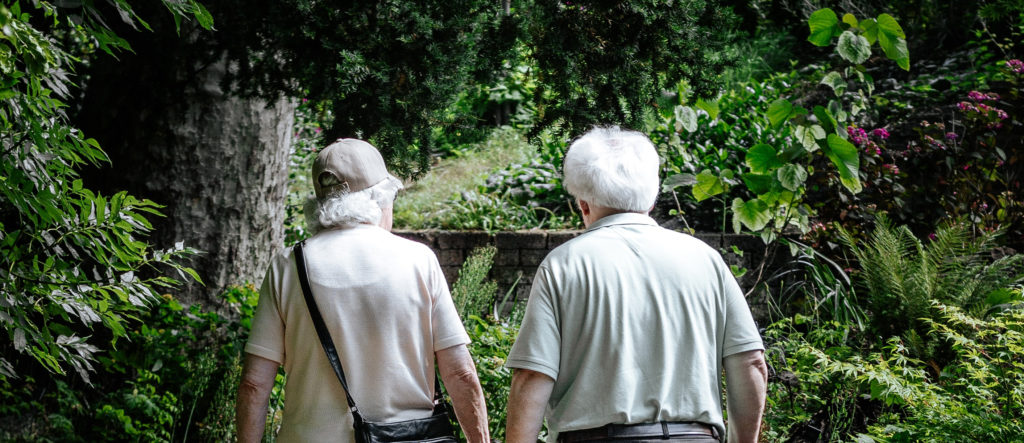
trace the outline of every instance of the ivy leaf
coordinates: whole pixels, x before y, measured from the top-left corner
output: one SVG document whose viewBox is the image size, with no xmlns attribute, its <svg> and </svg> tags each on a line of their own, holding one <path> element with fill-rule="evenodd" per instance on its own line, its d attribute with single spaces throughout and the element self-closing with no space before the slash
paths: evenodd
<svg viewBox="0 0 1024 443">
<path fill-rule="evenodd" d="M 877 41 L 878 31 L 878 23 L 876 19 L 872 18 L 868 18 L 859 22 L 859 28 L 863 30 L 863 36 L 868 40 L 869 44 L 873 44 Z"/>
<path fill-rule="evenodd" d="M 841 74 L 835 71 L 831 71 L 823 77 L 820 83 L 829 87 L 832 88 L 836 96 L 840 96 L 847 90 L 847 84 L 846 80 L 842 78 Z"/>
<path fill-rule="evenodd" d="M 826 46 L 831 43 L 831 39 L 839 30 L 838 24 L 839 20 L 834 11 L 829 8 L 825 8 L 816 11 L 809 17 L 808 22 L 810 29 L 810 34 L 808 41 L 817 46 Z"/>
<path fill-rule="evenodd" d="M 692 187 L 692 194 L 698 202 L 708 199 L 725 191 L 725 184 L 721 178 L 711 173 L 710 170 L 705 169 L 698 174 L 696 178 L 697 183 Z"/>
<path fill-rule="evenodd" d="M 870 44 L 866 38 L 849 31 L 844 31 L 840 36 L 836 49 L 839 54 L 845 59 L 855 64 L 860 64 L 866 61 L 871 56 Z"/>
<path fill-rule="evenodd" d="M 771 220 L 771 214 L 767 204 L 759 199 L 755 199 L 745 202 L 740 198 L 735 198 L 732 203 L 732 207 L 734 222 L 734 229 L 738 232 L 738 222 L 752 231 L 758 231 L 764 228 Z"/>
<path fill-rule="evenodd" d="M 777 170 L 776 174 L 779 181 L 784 188 L 790 191 L 798 191 L 806 180 L 808 175 L 806 169 L 800 165 L 792 164 L 786 164 Z"/>
<path fill-rule="evenodd" d="M 746 153 L 745 162 L 750 168 L 752 173 L 766 173 L 780 166 L 781 162 L 778 158 L 776 150 L 771 146 L 763 143 L 754 146 Z"/>
<path fill-rule="evenodd" d="M 780 98 L 772 102 L 769 106 L 767 114 L 769 121 L 774 128 L 779 128 L 790 116 L 793 110 L 793 105 L 788 100 Z"/>
<path fill-rule="evenodd" d="M 678 174 L 675 174 L 666 178 L 662 185 L 662 192 L 670 192 L 678 187 L 687 186 L 692 186 L 698 182 L 695 175 L 688 173 L 682 173 Z"/>
<path fill-rule="evenodd" d="M 843 185 L 854 194 L 858 193 L 863 189 L 858 176 L 859 166 L 859 152 L 853 144 L 834 133 L 829 133 L 827 139 L 827 144 L 828 148 L 825 152 L 827 156 L 836 166 L 840 174 L 840 179 Z"/>
</svg>

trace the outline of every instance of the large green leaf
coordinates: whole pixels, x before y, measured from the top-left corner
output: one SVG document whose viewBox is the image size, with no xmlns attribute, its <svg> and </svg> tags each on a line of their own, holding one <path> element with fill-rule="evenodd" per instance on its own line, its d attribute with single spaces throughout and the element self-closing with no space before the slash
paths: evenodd
<svg viewBox="0 0 1024 443">
<path fill-rule="evenodd" d="M 847 90 L 847 82 L 841 75 L 841 74 L 835 71 L 831 71 L 823 77 L 820 83 L 829 87 L 832 88 L 836 96 L 840 96 Z"/>
<path fill-rule="evenodd" d="M 909 52 L 906 45 L 905 34 L 903 30 L 893 17 L 887 14 L 881 14 L 877 20 L 877 36 L 879 44 L 888 58 L 897 62 L 898 66 L 905 70 L 909 70 Z"/>
<path fill-rule="evenodd" d="M 675 117 L 675 128 L 677 132 L 681 129 L 685 129 L 689 132 L 693 132 L 697 130 L 697 116 L 695 111 L 688 106 L 676 106 L 674 111 Z"/>
<path fill-rule="evenodd" d="M 866 38 L 849 31 L 844 31 L 840 36 L 836 49 L 840 56 L 849 61 L 855 64 L 860 64 L 866 61 L 871 56 L 870 44 Z"/>
<path fill-rule="evenodd" d="M 895 19 L 895 18 L 888 14 L 880 14 L 877 19 L 878 30 L 880 34 L 885 34 L 894 38 L 906 38 L 904 31 Z"/>
<path fill-rule="evenodd" d="M 864 37 L 868 40 L 869 44 L 873 44 L 877 41 L 878 29 L 878 23 L 876 19 L 872 18 L 868 18 L 859 22 L 859 28 L 863 30 Z"/>
<path fill-rule="evenodd" d="M 851 27 L 858 27 L 859 24 L 857 20 L 854 15 L 850 13 L 845 13 L 842 18 L 842 22 L 845 23 Z"/>
<path fill-rule="evenodd" d="M 784 188 L 790 191 L 798 191 L 802 186 L 806 180 L 808 175 L 806 170 L 802 165 L 792 164 L 786 164 L 777 170 L 776 174 L 779 181 Z"/>
<path fill-rule="evenodd" d="M 828 46 L 831 42 L 831 38 L 840 31 L 839 26 L 839 19 L 833 10 L 825 8 L 816 11 L 810 15 L 808 22 L 810 29 L 810 34 L 808 41 L 817 46 Z"/>
<path fill-rule="evenodd" d="M 675 174 L 666 178 L 662 185 L 662 192 L 670 192 L 675 189 L 682 186 L 692 186 L 698 182 L 695 175 L 688 173 L 682 173 L 678 174 Z"/>
<path fill-rule="evenodd" d="M 716 100 L 707 101 L 703 99 L 698 99 L 694 105 L 695 107 L 708 113 L 709 117 L 712 119 L 716 119 L 720 112 L 720 107 L 719 102 L 716 98 Z"/>
<path fill-rule="evenodd" d="M 858 193 L 863 189 L 859 179 L 859 153 L 856 147 L 848 141 L 844 139 L 836 134 L 828 134 L 827 141 L 828 149 L 824 150 L 828 157 L 838 169 L 841 181 L 844 186 L 853 193 Z"/>
<path fill-rule="evenodd" d="M 748 189 L 755 194 L 760 195 L 769 192 L 775 179 L 770 175 L 750 173 L 744 173 L 742 178 Z"/>
<path fill-rule="evenodd" d="M 747 153 L 745 158 L 745 162 L 750 168 L 753 173 L 766 173 L 771 171 L 778 167 L 782 164 L 778 157 L 776 150 L 772 146 L 765 144 L 758 144 L 751 148 Z"/>
<path fill-rule="evenodd" d="M 827 133 L 831 134 L 836 132 L 837 126 L 837 122 L 830 112 L 822 106 L 818 105 L 813 108 L 813 113 L 817 118 L 822 129 Z"/>
<path fill-rule="evenodd" d="M 696 183 L 692 189 L 692 194 L 698 202 L 708 199 L 725 191 L 725 183 L 721 178 L 715 175 L 709 170 L 703 170 L 696 176 Z"/>
<path fill-rule="evenodd" d="M 774 128 L 779 128 L 790 116 L 793 110 L 793 105 L 788 100 L 780 98 L 772 102 L 769 106 L 767 114 L 769 121 Z"/>
<path fill-rule="evenodd" d="M 732 208 L 734 220 L 734 230 L 739 231 L 737 221 L 752 231 L 758 231 L 764 228 L 771 220 L 771 213 L 766 203 L 758 199 L 754 199 L 746 202 L 739 198 L 735 198 L 732 203 Z"/>
</svg>

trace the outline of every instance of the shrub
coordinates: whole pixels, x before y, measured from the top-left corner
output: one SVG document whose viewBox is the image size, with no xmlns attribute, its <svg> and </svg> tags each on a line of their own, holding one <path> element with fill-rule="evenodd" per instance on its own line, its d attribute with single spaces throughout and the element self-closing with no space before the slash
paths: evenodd
<svg viewBox="0 0 1024 443">
<path fill-rule="evenodd" d="M 508 397 L 511 383 L 511 371 L 504 366 L 509 352 L 517 336 L 522 313 L 518 306 L 514 307 L 509 315 L 504 316 L 500 314 L 508 297 L 514 290 L 514 286 L 500 303 L 496 298 L 496 283 L 486 280 L 496 248 L 490 246 L 473 250 L 459 273 L 459 278 L 453 286 L 453 296 L 471 340 L 469 349 L 475 363 L 487 404 L 491 437 L 495 441 L 504 440 Z"/>
<path fill-rule="evenodd" d="M 116 348 L 98 356 L 98 374 L 92 387 L 70 377 L 41 380 L 25 377 L 26 383 L 12 384 L 10 378 L 0 376 L 0 397 L 11 400 L 5 407 L 5 416 L 18 417 L 22 424 L 0 423 L 0 440 L 63 441 L 167 441 L 182 440 L 223 441 L 234 434 L 234 398 L 240 375 L 240 358 L 256 303 L 257 293 L 252 285 L 229 288 L 223 295 L 234 312 L 227 314 L 205 311 L 197 305 L 186 307 L 167 294 L 153 310 L 140 318 L 142 324 L 126 332 L 126 340 Z"/>
<path fill-rule="evenodd" d="M 899 338 L 891 338 L 877 351 L 867 350 L 859 353 L 834 341 L 845 327 L 837 323 L 826 324 L 824 329 L 802 335 L 793 330 L 791 319 L 769 326 L 768 336 L 775 341 L 769 354 L 772 367 L 784 369 L 770 386 L 767 441 L 798 437 L 805 440 L 912 441 L 1012 441 L 1024 431 L 1024 371 L 1018 357 L 1024 349 L 1024 310 L 1009 310 L 985 320 L 968 315 L 958 308 L 934 303 L 930 307 L 932 319 L 926 320 L 928 337 L 956 356 L 945 365 L 915 358 Z"/>
<path fill-rule="evenodd" d="M 954 223 L 941 226 L 930 241 L 926 243 L 919 240 L 904 226 L 894 228 L 885 217 L 881 217 L 867 240 L 859 244 L 847 231 L 840 232 L 844 241 L 858 261 L 860 270 L 855 276 L 867 295 L 865 308 L 871 313 L 871 329 L 884 337 L 896 335 L 904 338 L 919 358 L 929 355 L 926 343 L 922 341 L 926 331 L 926 319 L 930 317 L 932 302 L 939 302 L 963 308 L 976 315 L 983 313 L 990 307 L 990 299 L 1007 288 L 1024 282 L 1024 255 L 1011 255 L 993 259 L 992 255 L 999 233 L 981 233 L 975 237 L 966 223 Z"/>
</svg>

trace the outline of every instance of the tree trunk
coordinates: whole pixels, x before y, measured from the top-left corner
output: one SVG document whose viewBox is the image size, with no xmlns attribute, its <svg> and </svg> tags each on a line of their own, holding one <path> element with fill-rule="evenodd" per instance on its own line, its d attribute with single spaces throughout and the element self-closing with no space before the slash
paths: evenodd
<svg viewBox="0 0 1024 443">
<path fill-rule="evenodd" d="M 165 205 L 165 218 L 153 218 L 155 229 L 148 241 L 160 248 L 173 247 L 178 241 L 206 252 L 191 263 L 205 283 L 205 287 L 193 282 L 177 291 L 182 302 L 224 307 L 218 295 L 229 285 L 250 282 L 259 284 L 271 256 L 283 247 L 283 222 L 294 107 L 293 103 L 284 99 L 274 103 L 230 96 L 219 87 L 226 69 L 224 63 L 181 62 L 183 58 L 152 49 L 140 50 L 135 42 L 136 54 L 126 55 L 118 64 L 93 65 L 78 119 L 86 135 L 97 139 L 111 158 L 112 166 L 85 174 L 90 184 L 111 193 L 122 189 Z"/>
</svg>

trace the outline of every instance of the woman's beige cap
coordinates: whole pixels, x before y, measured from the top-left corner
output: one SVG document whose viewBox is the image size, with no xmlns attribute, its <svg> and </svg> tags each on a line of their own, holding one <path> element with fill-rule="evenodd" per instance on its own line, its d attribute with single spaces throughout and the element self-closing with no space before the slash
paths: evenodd
<svg viewBox="0 0 1024 443">
<path fill-rule="evenodd" d="M 339 139 L 319 152 L 312 168 L 312 175 L 316 197 L 322 198 L 337 191 L 357 192 L 377 184 L 390 177 L 382 157 L 376 148 L 364 141 L 356 139 Z"/>
</svg>

